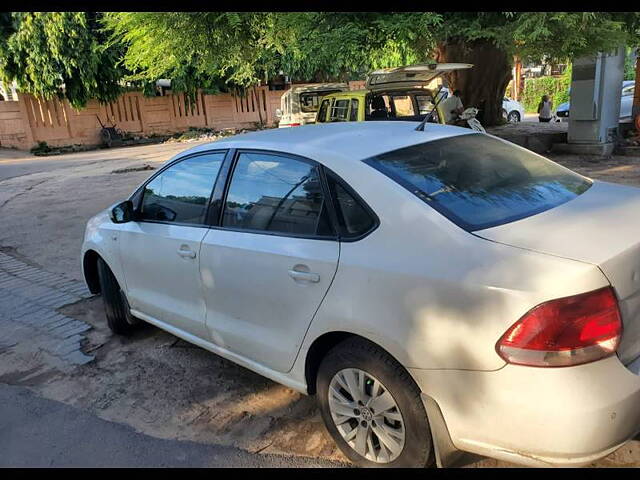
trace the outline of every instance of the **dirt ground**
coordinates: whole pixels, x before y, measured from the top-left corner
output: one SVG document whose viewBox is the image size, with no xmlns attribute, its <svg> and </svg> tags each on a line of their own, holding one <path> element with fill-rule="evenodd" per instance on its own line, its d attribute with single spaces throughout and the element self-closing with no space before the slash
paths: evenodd
<svg viewBox="0 0 640 480">
<path fill-rule="evenodd" d="M 0 364 L 0 382 L 27 386 L 42 396 L 90 411 L 107 420 L 129 425 L 138 431 L 161 438 L 195 441 L 199 443 L 233 445 L 252 452 L 307 456 L 342 462 L 346 461 L 325 431 L 313 398 L 295 392 L 149 325 L 129 338 L 113 336 L 107 329 L 100 296 L 64 307 L 61 312 L 91 324 L 83 350 L 96 356 L 95 361 L 66 372 L 47 366 L 46 358 L 30 355 Z M 123 198 L 152 171 L 111 172 L 118 169 L 151 165 L 155 167 L 189 145 L 168 146 L 151 145 L 112 153 L 110 158 L 65 155 L 50 165 L 35 164 L 32 171 L 0 180 L 0 246 L 50 271 L 62 272 L 81 279 L 78 254 L 86 220 L 101 209 Z M 618 157 L 596 161 L 576 156 L 556 155 L 548 157 L 584 175 L 603 180 L 640 186 L 640 158 Z M 640 466 L 640 437 L 592 466 Z M 469 467 L 509 467 L 508 463 L 485 459 L 472 462 Z"/>
</svg>

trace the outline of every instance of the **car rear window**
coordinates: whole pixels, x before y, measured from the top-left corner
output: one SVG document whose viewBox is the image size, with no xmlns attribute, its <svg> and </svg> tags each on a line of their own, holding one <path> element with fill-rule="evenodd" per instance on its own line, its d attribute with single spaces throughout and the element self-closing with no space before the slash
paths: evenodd
<svg viewBox="0 0 640 480">
<path fill-rule="evenodd" d="M 468 134 L 429 142 L 385 153 L 364 161 L 409 190 L 458 225 L 468 231 L 474 231 L 504 224 L 548 210 L 571 200 L 586 191 L 592 184 L 590 180 L 530 151 L 484 134 Z"/>
</svg>

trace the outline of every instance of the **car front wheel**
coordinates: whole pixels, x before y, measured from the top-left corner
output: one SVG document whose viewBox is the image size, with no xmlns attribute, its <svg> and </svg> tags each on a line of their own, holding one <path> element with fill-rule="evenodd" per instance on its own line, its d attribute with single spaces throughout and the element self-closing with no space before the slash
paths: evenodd
<svg viewBox="0 0 640 480">
<path fill-rule="evenodd" d="M 521 121 L 520 115 L 519 112 L 515 111 L 513 111 L 509 113 L 507 117 L 507 121 L 510 123 L 517 123 Z"/>
<path fill-rule="evenodd" d="M 396 360 L 376 345 L 361 338 L 353 338 L 345 341 L 333 348 L 320 364 L 317 380 L 317 392 L 319 405 L 324 422 L 331 436 L 345 455 L 357 465 L 371 467 L 418 467 L 431 466 L 434 461 L 431 435 L 426 413 L 420 395 L 420 391 L 407 372 Z"/>
</svg>

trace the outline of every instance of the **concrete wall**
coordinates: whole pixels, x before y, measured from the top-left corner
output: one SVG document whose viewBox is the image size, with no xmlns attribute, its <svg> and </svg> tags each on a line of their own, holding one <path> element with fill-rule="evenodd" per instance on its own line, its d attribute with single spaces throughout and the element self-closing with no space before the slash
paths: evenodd
<svg viewBox="0 0 640 480">
<path fill-rule="evenodd" d="M 218 130 L 236 128 L 251 128 L 261 120 L 268 126 L 276 126 L 275 112 L 280 106 L 280 99 L 285 90 L 271 91 L 265 85 L 254 89 L 248 89 L 244 95 L 227 93 L 214 95 L 197 94 L 195 104 L 189 104 L 183 94 L 177 93 L 159 97 L 144 97 L 141 92 L 127 92 L 112 103 L 103 105 L 94 100 L 88 102 L 85 108 L 76 111 L 66 100 L 53 99 L 45 100 L 24 94 L 18 94 L 18 101 L 0 101 L 0 146 L 28 150 L 42 141 L 53 147 L 76 144 L 97 145 L 102 143 L 100 122 L 106 126 L 114 124 L 119 129 L 132 134 L 170 134 L 184 131 L 192 127 L 212 128 Z M 364 80 L 349 83 L 351 90 L 364 88 Z"/>
<path fill-rule="evenodd" d="M 33 140 L 30 136 L 30 130 L 27 123 L 24 120 L 25 113 L 21 107 L 20 102 L 16 101 L 0 101 L 0 146 L 8 146 L 21 149 L 30 149 Z"/>
<path fill-rule="evenodd" d="M 251 128 L 262 119 L 268 126 L 275 126 L 275 111 L 280 105 L 280 98 L 284 91 L 269 91 L 266 86 L 248 90 L 245 96 L 229 94 L 209 95 L 198 93 L 195 104 L 190 105 L 183 94 L 171 94 L 166 96 L 145 98 L 140 92 L 127 92 L 112 103 L 103 105 L 94 100 L 88 102 L 85 108 L 78 110 L 73 109 L 68 102 L 56 99 L 44 100 L 20 93 L 17 101 L 0 101 L 0 146 L 27 150 L 44 141 L 51 146 L 59 146 L 76 144 L 95 145 L 102 143 L 100 122 L 106 126 L 116 125 L 118 129 L 133 134 L 170 134 L 187 130 L 191 127 L 222 129 L 237 128 Z"/>
</svg>

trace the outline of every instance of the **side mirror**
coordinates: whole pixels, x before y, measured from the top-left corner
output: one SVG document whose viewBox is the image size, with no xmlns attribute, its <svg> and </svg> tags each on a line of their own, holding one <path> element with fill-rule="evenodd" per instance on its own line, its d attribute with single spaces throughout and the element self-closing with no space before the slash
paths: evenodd
<svg viewBox="0 0 640 480">
<path fill-rule="evenodd" d="M 131 200 L 126 200 L 112 207 L 110 213 L 110 217 L 113 223 L 126 223 L 133 220 L 133 204 Z"/>
</svg>

